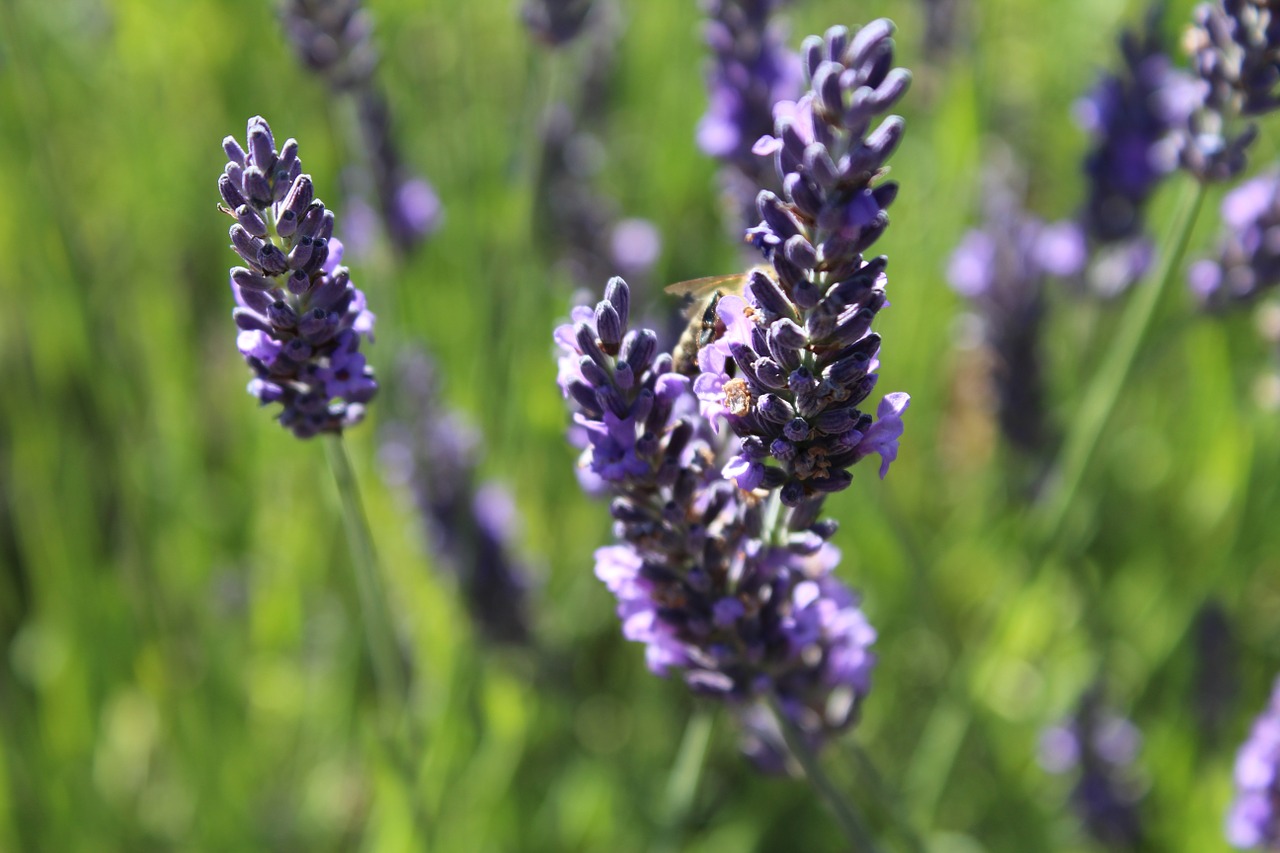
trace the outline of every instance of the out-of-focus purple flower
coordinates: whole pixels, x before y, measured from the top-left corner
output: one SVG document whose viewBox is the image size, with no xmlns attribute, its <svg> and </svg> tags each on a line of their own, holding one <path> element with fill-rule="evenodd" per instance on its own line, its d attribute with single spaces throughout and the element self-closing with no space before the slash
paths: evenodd
<svg viewBox="0 0 1280 853">
<path fill-rule="evenodd" d="M 363 87 L 369 83 L 376 69 L 379 58 L 372 40 L 372 19 L 359 0 L 286 0 L 282 7 L 282 17 L 285 31 L 299 58 L 310 70 L 324 77 L 336 91 Z"/>
<path fill-rule="evenodd" d="M 895 182 L 878 182 L 902 135 L 903 119 L 890 115 L 871 127 L 908 89 L 910 72 L 893 66 L 892 23 L 881 18 L 854 32 L 840 26 L 804 40 L 803 60 L 812 88 L 797 101 L 776 104 L 774 132 L 757 140 L 754 151 L 773 160 L 783 196 L 762 188 L 756 201 L 763 221 L 746 233 L 769 263 L 751 272 L 742 297 L 721 298 L 715 312 L 726 333 L 699 350 L 695 388 L 705 415 L 723 419 L 742 440 L 735 466 L 739 483 L 779 489 L 782 503 L 791 508 L 849 487 L 851 466 L 872 451 L 892 460 L 887 430 L 874 430 L 872 417 L 858 408 L 876 386 L 880 337 L 870 330 L 873 319 L 886 302 L 886 257 L 866 261 L 863 256 L 888 225 L 887 209 L 898 192 Z"/>
<path fill-rule="evenodd" d="M 1177 136 L 1179 163 L 1203 182 L 1229 180 L 1244 171 L 1246 150 L 1257 134 L 1253 124 L 1235 133 L 1230 128 L 1237 118 L 1258 116 L 1273 111 L 1280 103 L 1280 15 L 1272 0 L 1215 0 L 1196 6 L 1193 25 L 1184 40 L 1200 83 L 1196 106 L 1184 130 Z"/>
<path fill-rule="evenodd" d="M 1087 198 L 1079 219 L 1092 245 L 1107 250 L 1106 258 L 1117 258 L 1098 271 L 1105 279 L 1097 288 L 1110 293 L 1124 288 L 1141 277 L 1150 258 L 1150 242 L 1143 231 L 1143 209 L 1160 181 L 1177 165 L 1166 154 L 1168 134 L 1185 127 L 1195 106 L 1195 98 L 1186 96 L 1193 90 L 1192 78 L 1184 72 L 1174 69 L 1162 46 L 1159 29 L 1159 5 L 1150 11 L 1143 32 L 1125 30 L 1119 42 L 1124 63 L 1121 72 L 1106 74 L 1076 106 L 1077 119 L 1093 140 L 1083 163 L 1088 182 Z"/>
<path fill-rule="evenodd" d="M 231 288 L 238 306 L 232 314 L 240 331 L 237 345 L 256 375 L 248 390 L 264 404 L 281 402 L 280 423 L 302 439 L 323 432 L 337 433 L 362 419 L 365 406 L 377 392 L 377 383 L 359 348 L 363 338 L 372 339 L 373 315 L 368 311 L 364 295 L 351 284 L 348 268 L 339 266 L 343 245 L 333 236 L 334 216 L 314 195 L 311 177 L 303 173 L 296 140 L 290 139 L 277 151 L 271 130 L 263 117 L 249 119 L 246 146 L 229 136 L 222 143 L 229 161 L 218 181 L 224 212 L 236 221 L 230 228 L 231 245 L 247 266 L 230 269 Z"/>
<path fill-rule="evenodd" d="M 539 41 L 551 47 L 560 47 L 573 40 L 584 28 L 592 9 L 592 0 L 525 0 L 521 8 L 521 19 L 530 33 Z"/>
<path fill-rule="evenodd" d="M 982 326 L 984 341 L 993 358 L 992 382 L 997 396 L 997 415 L 1002 431 L 1014 447 L 1033 458 L 1041 457 L 1050 442 L 1040 364 L 1041 327 L 1045 310 L 1045 276 L 1070 277 L 1081 272 L 1087 252 L 1081 228 L 1071 221 L 1046 224 L 1023 211 L 1008 189 L 998 186 L 987 190 L 987 220 L 982 228 L 968 231 L 951 255 L 946 275 L 955 291 L 969 300 Z"/>
<path fill-rule="evenodd" d="M 440 227 L 443 217 L 442 206 L 432 186 L 423 178 L 413 175 L 404 164 L 393 134 L 389 109 L 384 97 L 372 87 L 367 87 L 358 94 L 357 107 L 360 118 L 360 129 L 369 152 L 369 165 L 382 222 L 393 245 L 401 252 L 411 251 Z"/>
<path fill-rule="evenodd" d="M 645 644 L 648 667 L 658 675 L 680 670 L 691 690 L 719 697 L 742 710 L 772 695 L 790 720 L 814 744 L 853 723 L 859 704 L 870 688 L 875 634 L 859 607 L 857 596 L 833 576 L 839 553 L 827 542 L 836 525 L 817 518 L 820 500 L 779 516 L 772 531 L 765 528 L 763 495 L 746 492 L 720 474 L 739 442 L 727 433 L 716 434 L 701 415 L 688 378 L 675 372 L 671 354 L 657 352 L 657 335 L 650 329 L 629 329 L 631 298 L 626 282 L 614 277 L 596 307 L 578 306 L 554 335 L 560 351 L 559 385 L 587 439 L 578 465 L 609 486 L 616 544 L 597 550 L 595 574 L 616 595 L 624 637 Z"/>
<path fill-rule="evenodd" d="M 1206 742 L 1215 744 L 1234 710 L 1239 690 L 1237 671 L 1237 653 L 1230 620 L 1227 612 L 1219 601 L 1212 600 L 1201 606 L 1193 625 L 1195 672 L 1192 691 L 1192 702 L 1201 734 Z"/>
<path fill-rule="evenodd" d="M 1243 849 L 1280 849 L 1280 731 L 1280 681 L 1278 679 L 1266 708 L 1255 721 L 1249 736 L 1238 752 L 1235 765 L 1236 798 L 1227 817 L 1226 837 L 1233 846 Z"/>
<path fill-rule="evenodd" d="M 1143 836 L 1138 804 L 1142 795 L 1132 768 L 1141 743 L 1141 734 L 1131 722 L 1104 709 L 1099 691 L 1095 689 L 1085 694 L 1075 714 L 1067 721 L 1043 732 L 1040 745 L 1040 763 L 1047 771 L 1056 775 L 1079 772 L 1072 794 L 1072 803 L 1086 828 L 1102 845 L 1116 849 L 1136 849 Z"/>
<path fill-rule="evenodd" d="M 705 40 L 713 55 L 706 80 L 709 93 L 708 109 L 699 122 L 696 133 L 697 144 L 707 154 L 726 164 L 720 179 L 733 214 L 735 230 L 755 222 L 755 195 L 762 187 L 778 192 L 781 186 L 767 163 L 752 152 L 755 141 L 773 130 L 773 106 L 780 101 L 797 99 L 804 83 L 800 57 L 785 46 L 785 31 L 771 16 L 786 0 L 708 0 Z"/>
<path fill-rule="evenodd" d="M 662 237 L 656 226 L 649 220 L 637 218 L 622 219 L 614 225 L 610 236 L 611 258 L 616 267 L 626 275 L 645 275 L 649 273 L 660 257 L 662 249 Z"/>
<path fill-rule="evenodd" d="M 921 4 L 924 8 L 923 55 L 931 62 L 936 64 L 949 55 L 956 41 L 964 39 L 964 23 L 967 0 L 921 0 Z"/>
<path fill-rule="evenodd" d="M 349 93 L 355 98 L 360 119 L 359 128 L 368 152 L 367 160 L 379 213 L 388 236 L 396 249 L 406 253 L 440 227 L 441 205 L 429 182 L 408 172 L 393 138 L 389 110 L 374 81 L 379 58 L 372 38 L 372 19 L 360 0 L 288 0 L 283 7 L 283 25 L 301 62 L 327 82 L 335 93 Z"/>
<path fill-rule="evenodd" d="M 380 454 L 388 480 L 409 487 L 425 524 L 428 544 L 439 561 L 454 573 L 475 624 L 489 640 L 516 645 L 530 641 L 530 628 L 527 610 L 528 571 L 512 553 L 519 522 L 513 500 L 502 485 L 477 479 L 481 437 L 463 418 L 445 406 L 436 369 L 425 353 L 413 352 L 403 357 L 398 374 L 398 414 L 383 430 Z"/>
<path fill-rule="evenodd" d="M 1228 227 L 1215 259 L 1198 261 L 1190 267 L 1188 274 L 1192 290 L 1207 309 L 1222 309 L 1235 304 L 1251 302 L 1280 283 L 1280 173 L 1270 172 L 1243 183 L 1224 197 L 1221 208 L 1223 219 Z"/>
</svg>

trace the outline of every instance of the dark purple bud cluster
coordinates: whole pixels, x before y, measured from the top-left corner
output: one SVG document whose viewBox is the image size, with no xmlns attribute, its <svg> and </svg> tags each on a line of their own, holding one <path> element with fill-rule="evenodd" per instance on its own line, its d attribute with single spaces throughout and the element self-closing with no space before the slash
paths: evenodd
<svg viewBox="0 0 1280 853">
<path fill-rule="evenodd" d="M 1277 88 L 1280 84 L 1280 8 L 1273 0 L 1216 0 L 1196 6 L 1193 26 L 1185 40 L 1200 84 L 1196 107 L 1179 141 L 1179 158 L 1181 165 L 1202 181 L 1220 181 L 1232 178 L 1244 171 L 1246 150 L 1256 136 L 1256 126 L 1250 125 L 1238 132 L 1228 133 L 1228 126 L 1239 116 L 1260 116 L 1280 106 Z"/>
<path fill-rule="evenodd" d="M 440 226 L 441 206 L 435 191 L 427 181 L 409 173 L 394 141 L 387 103 L 376 86 L 374 77 L 379 58 L 372 37 L 372 19 L 360 0 L 288 0 L 283 9 L 283 25 L 299 58 L 309 69 L 322 76 L 335 93 L 350 93 L 355 98 L 374 191 L 381 219 L 392 244 L 402 253 L 411 250 Z M 357 239 L 353 245 L 365 242 Z"/>
<path fill-rule="evenodd" d="M 756 222 L 755 196 L 762 187 L 778 192 L 782 189 L 769 163 L 753 153 L 753 143 L 773 130 L 773 107 L 776 102 L 798 98 L 804 81 L 799 56 L 785 46 L 783 29 L 771 16 L 785 0 L 711 0 L 707 4 L 708 21 L 705 27 L 705 40 L 713 55 L 708 74 L 709 105 L 697 128 L 697 143 L 705 153 L 726 163 L 720 178 L 732 210 L 735 230 Z"/>
<path fill-rule="evenodd" d="M 801 731 L 816 741 L 851 724 L 869 688 L 875 633 L 859 608 L 857 596 L 832 574 L 839 555 L 828 542 L 835 523 L 818 519 L 816 502 L 781 519 L 772 496 L 740 490 L 720 473 L 733 439 L 714 433 L 699 415 L 688 378 L 675 371 L 671 354 L 658 352 L 656 334 L 648 329 L 629 329 L 630 291 L 622 279 L 613 278 L 595 309 L 581 305 L 554 335 L 560 350 L 559 384 L 573 411 L 583 447 L 579 468 L 585 485 L 611 494 L 616 544 L 596 551 L 596 574 L 616 596 L 625 637 L 646 644 L 648 666 L 657 674 L 680 669 L 692 690 L 721 697 L 740 709 L 771 694 Z"/>
<path fill-rule="evenodd" d="M 1223 199 L 1221 209 L 1222 219 L 1227 228 L 1216 259 L 1197 260 L 1188 271 L 1191 287 L 1206 308 L 1223 309 L 1232 305 L 1251 302 L 1280 283 L 1280 174 L 1272 172 L 1249 180 L 1231 191 Z"/>
<path fill-rule="evenodd" d="M 496 643 L 521 644 L 530 641 L 530 629 L 527 609 L 528 571 L 512 553 L 519 520 L 509 490 L 497 483 L 478 480 L 480 435 L 443 402 L 437 368 L 425 353 L 415 352 L 404 357 L 398 372 L 399 403 L 407 407 L 383 431 L 380 455 L 387 478 L 410 489 L 425 524 L 428 544 L 440 562 L 454 572 L 473 620 L 482 634 Z"/>
<path fill-rule="evenodd" d="M 1088 832 L 1102 845 L 1111 849 L 1131 850 L 1139 848 L 1143 835 L 1139 804 L 1143 793 L 1133 767 L 1141 741 L 1141 734 L 1131 722 L 1103 708 L 1100 691 L 1094 689 L 1086 693 L 1073 717 L 1064 723 L 1046 731 L 1041 738 L 1040 760 L 1045 769 L 1054 774 L 1078 773 L 1072 792 L 1072 805 Z"/>
<path fill-rule="evenodd" d="M 1087 253 L 1084 237 L 1077 225 L 1070 222 L 1047 224 L 1025 212 L 1007 189 L 997 188 L 987 190 L 987 219 L 982 228 L 967 232 L 951 255 L 946 276 L 954 290 L 969 301 L 981 325 L 982 339 L 992 361 L 992 384 L 997 401 L 997 416 L 1002 431 L 1012 446 L 1033 459 L 1042 458 L 1053 444 L 1047 421 L 1040 352 L 1046 303 L 1045 276 L 1072 276 L 1083 268 Z"/>
<path fill-rule="evenodd" d="M 1280 849 L 1280 681 L 1278 679 L 1266 708 L 1256 720 L 1248 737 L 1237 754 L 1235 769 L 1236 798 L 1227 817 L 1226 832 L 1228 841 L 1239 849 Z"/>
<path fill-rule="evenodd" d="M 359 0 L 285 0 L 282 10 L 284 28 L 299 58 L 311 71 L 324 77 L 335 90 L 359 88 L 369 83 L 376 69 L 379 58 L 372 40 L 372 19 Z"/>
<path fill-rule="evenodd" d="M 698 374 L 694 386 L 706 417 L 725 420 L 742 440 L 740 452 L 725 470 L 742 489 L 779 488 L 782 502 L 792 508 L 848 487 L 851 466 L 872 452 L 882 455 L 881 477 L 895 458 L 908 394 L 887 394 L 873 418 L 858 408 L 876 386 L 880 337 L 870 330 L 876 314 L 886 303 L 885 257 L 864 260 L 863 254 L 885 230 L 897 184 L 878 180 L 903 131 L 903 119 L 890 115 L 872 129 L 873 121 L 891 108 L 909 87 L 910 72 L 893 66 L 892 22 L 880 19 L 853 33 L 841 26 L 805 40 L 801 54 L 811 89 L 797 102 L 782 101 L 775 106 L 775 135 L 762 137 L 755 145 L 756 154 L 773 157 L 783 196 L 762 189 L 756 201 L 763 221 L 746 233 L 770 263 L 751 272 L 743 295 L 722 297 L 715 310 L 725 334 L 698 352 Z"/>
<path fill-rule="evenodd" d="M 529 32 L 546 45 L 557 48 L 571 41 L 583 30 L 592 9 L 592 0 L 525 0 L 521 10 L 521 18 Z"/>
<path fill-rule="evenodd" d="M 351 283 L 348 268 L 339 265 L 343 245 L 333 237 L 334 216 L 313 193 L 312 177 L 303 173 L 296 140 L 289 139 L 277 150 L 270 128 L 262 116 L 249 119 L 246 147 L 229 135 L 222 144 L 229 161 L 218 181 L 224 212 L 236 221 L 230 228 L 231 245 L 246 265 L 231 268 L 231 285 L 238 307 L 232 312 L 240 332 L 237 345 L 256 375 L 248 390 L 263 403 L 282 403 L 281 424 L 303 439 L 324 432 L 338 432 L 362 419 L 365 405 L 376 394 L 377 384 L 359 349 L 362 338 L 372 338 L 374 315 L 367 310 L 364 294 Z"/>
<path fill-rule="evenodd" d="M 1161 44 L 1157 15 L 1153 9 L 1142 34 L 1126 29 L 1119 40 L 1124 63 L 1121 72 L 1103 75 L 1091 92 L 1076 104 L 1076 116 L 1093 140 L 1083 164 L 1089 187 L 1080 220 L 1090 241 L 1110 259 L 1098 273 L 1106 278 L 1097 288 L 1108 293 L 1123 289 L 1144 275 L 1153 252 L 1143 227 L 1143 208 L 1159 183 L 1175 166 L 1168 156 L 1166 140 L 1170 133 L 1185 126 L 1195 105 L 1196 84 L 1191 76 L 1173 67 Z"/>
</svg>

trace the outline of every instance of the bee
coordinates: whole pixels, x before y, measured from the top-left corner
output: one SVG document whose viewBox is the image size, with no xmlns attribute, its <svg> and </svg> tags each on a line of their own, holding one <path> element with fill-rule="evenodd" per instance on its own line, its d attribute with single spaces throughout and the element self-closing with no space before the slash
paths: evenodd
<svg viewBox="0 0 1280 853">
<path fill-rule="evenodd" d="M 750 277 L 750 272 L 704 277 L 675 283 L 664 288 L 665 292 L 686 297 L 690 306 L 685 315 L 689 322 L 674 348 L 673 359 L 675 372 L 692 377 L 698 374 L 697 359 L 698 351 L 721 337 L 725 331 L 724 323 L 719 317 L 717 310 L 721 298 L 726 295 L 740 293 Z"/>
</svg>

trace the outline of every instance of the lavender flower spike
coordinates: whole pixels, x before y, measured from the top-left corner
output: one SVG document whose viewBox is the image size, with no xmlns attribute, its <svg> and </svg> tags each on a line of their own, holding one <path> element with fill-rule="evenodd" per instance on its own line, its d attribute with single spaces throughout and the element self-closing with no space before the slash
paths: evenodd
<svg viewBox="0 0 1280 853">
<path fill-rule="evenodd" d="M 443 403 L 438 372 L 425 353 L 412 353 L 403 358 L 398 372 L 399 386 L 412 408 L 386 427 L 380 452 L 387 478 L 409 487 L 426 526 L 428 542 L 439 562 L 453 571 L 474 622 L 482 634 L 496 643 L 521 644 L 528 642 L 531 634 L 527 609 L 528 571 L 514 556 L 512 546 L 518 516 L 509 492 L 497 483 L 480 481 L 477 477 L 479 434 Z"/>
<path fill-rule="evenodd" d="M 1040 743 L 1040 760 L 1043 767 L 1053 774 L 1079 773 L 1072 792 L 1072 805 L 1089 833 L 1103 845 L 1113 849 L 1138 849 L 1143 833 L 1138 808 L 1141 792 L 1132 769 L 1141 741 L 1141 735 L 1130 721 L 1104 709 L 1100 692 L 1095 688 L 1086 693 L 1073 717 L 1063 724 L 1046 730 Z"/>
<path fill-rule="evenodd" d="M 1206 309 L 1221 309 L 1237 304 L 1252 302 L 1280 283 L 1280 244 L 1276 241 L 1280 231 L 1280 173 L 1270 172 L 1249 180 L 1234 189 L 1222 199 L 1221 214 L 1227 229 L 1216 258 L 1197 261 L 1187 270 L 1191 287 Z"/>
<path fill-rule="evenodd" d="M 611 510 L 617 544 L 597 550 L 595 573 L 616 596 L 626 638 L 645 643 L 648 666 L 659 675 L 678 670 L 696 692 L 717 696 L 741 710 L 772 694 L 788 716 L 814 744 L 851 724 L 870 686 L 875 632 L 859 608 L 857 596 L 833 576 L 839 552 L 827 542 L 835 524 L 817 520 L 816 511 L 791 513 L 783 529 L 765 536 L 762 496 L 741 490 L 719 473 L 735 439 L 712 432 L 707 421 L 699 416 L 688 378 L 674 371 L 671 354 L 657 352 L 654 331 L 629 328 L 630 292 L 625 282 L 614 277 L 596 307 L 579 306 L 554 335 L 560 350 L 559 384 L 586 439 L 580 465 L 613 494 Z"/>
<path fill-rule="evenodd" d="M 796 102 L 782 101 L 775 106 L 775 133 L 756 141 L 755 153 L 772 158 L 784 195 L 761 189 L 756 202 L 763 221 L 746 233 L 770 264 L 751 273 L 743 296 L 726 296 L 716 308 L 726 334 L 699 351 L 695 388 L 705 416 L 725 420 L 742 441 L 740 451 L 725 470 L 742 489 L 781 487 L 781 502 L 792 508 L 848 487 L 850 467 L 872 452 L 892 460 L 906 395 L 879 411 L 889 423 L 876 429 L 872 416 L 858 408 L 876 386 L 880 337 L 870 330 L 876 314 L 886 303 L 886 259 L 862 257 L 888 226 L 887 209 L 896 195 L 897 184 L 878 181 L 903 132 L 903 119 L 890 115 L 872 129 L 873 120 L 888 111 L 907 90 L 911 73 L 893 66 L 892 23 L 882 18 L 853 33 L 842 26 L 805 40 L 802 55 L 811 89 Z"/>
<path fill-rule="evenodd" d="M 1150 10 L 1143 32 L 1125 30 L 1119 40 L 1124 63 L 1120 72 L 1103 75 L 1090 93 L 1075 104 L 1077 120 L 1091 136 L 1091 147 L 1084 161 L 1088 195 L 1079 219 L 1090 241 L 1106 254 L 1094 269 L 1098 289 L 1109 294 L 1123 289 L 1143 276 L 1153 254 L 1151 241 L 1143 230 L 1143 209 L 1159 183 L 1175 166 L 1165 154 L 1167 135 L 1186 124 L 1194 107 L 1195 84 L 1190 75 L 1174 69 L 1162 46 L 1158 25 L 1159 4 Z"/>
<path fill-rule="evenodd" d="M 697 128 L 697 143 L 704 152 L 726 164 L 720 175 L 727 200 L 731 203 L 736 227 L 755 223 L 755 196 L 761 187 L 777 192 L 782 189 L 768 162 L 752 153 L 753 143 L 773 129 L 773 107 L 776 102 L 798 98 L 804 81 L 799 56 L 785 46 L 783 30 L 771 15 L 785 0 L 708 0 L 705 40 L 713 55 L 708 74 L 709 105 Z"/>
<path fill-rule="evenodd" d="M 238 306 L 233 313 L 239 331 L 238 346 L 255 375 L 248 390 L 264 404 L 281 403 L 280 423 L 302 439 L 324 432 L 337 433 L 361 420 L 378 387 L 359 347 L 364 338 L 372 339 L 374 315 L 367 310 L 365 296 L 351 283 L 348 269 L 339 265 L 343 245 L 333 236 L 334 216 L 314 194 L 311 176 L 303 174 L 296 140 L 290 139 L 277 151 L 271 129 L 261 116 L 248 121 L 247 146 L 243 147 L 230 135 L 222 143 L 229 160 L 219 180 L 223 211 L 235 221 L 230 230 L 231 245 L 245 265 L 230 269 L 231 288 Z"/>
<path fill-rule="evenodd" d="M 1280 849 L 1280 767 L 1280 680 L 1277 681 L 1267 707 L 1255 722 L 1250 734 L 1237 755 L 1235 770 L 1236 797 L 1226 821 L 1226 835 L 1229 842 L 1239 849 Z"/>
<path fill-rule="evenodd" d="M 1195 24 L 1185 39 L 1200 83 L 1199 101 L 1184 132 L 1179 136 L 1179 162 L 1201 181 L 1229 180 L 1245 168 L 1245 152 L 1257 134 L 1253 124 L 1234 134 L 1228 134 L 1227 127 L 1237 117 L 1257 117 L 1280 107 L 1280 14 L 1273 0 L 1216 0 L 1198 5 L 1194 13 Z"/>
</svg>

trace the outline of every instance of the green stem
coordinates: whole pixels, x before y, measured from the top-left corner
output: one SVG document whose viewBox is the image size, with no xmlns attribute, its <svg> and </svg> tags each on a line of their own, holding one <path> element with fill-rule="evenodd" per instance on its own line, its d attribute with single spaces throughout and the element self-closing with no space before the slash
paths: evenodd
<svg viewBox="0 0 1280 853">
<path fill-rule="evenodd" d="M 811 749 L 803 736 L 784 712 L 776 696 L 771 694 L 769 700 L 789 750 L 799 762 L 809 782 L 824 801 L 836 818 L 854 851 L 866 851 L 870 853 L 877 853 L 878 848 L 851 804 L 836 788 L 821 766 L 816 755 Z"/>
<path fill-rule="evenodd" d="M 668 782 L 665 794 L 661 827 L 653 849 L 657 853 L 665 853 L 678 849 L 699 783 L 715 719 L 712 711 L 705 707 L 699 707 L 692 714 L 687 724 Z"/>
<path fill-rule="evenodd" d="M 326 443 L 329 461 L 342 502 L 344 521 L 355 572 L 366 638 L 384 713 L 400 708 L 407 698 L 405 680 L 379 573 L 374 547 L 361 501 L 358 485 L 340 434 L 328 436 Z"/>
<path fill-rule="evenodd" d="M 901 799 L 890 790 L 883 777 L 868 753 L 856 743 L 850 743 L 848 750 L 852 755 L 863 777 L 875 792 L 882 805 L 887 809 L 910 848 L 917 853 L 925 853 L 925 847 L 921 838 L 906 816 L 901 806 Z"/>
<path fill-rule="evenodd" d="M 1205 185 L 1197 183 L 1190 204 L 1184 203 L 1183 216 L 1175 231 L 1162 273 L 1156 281 L 1138 289 L 1124 314 L 1112 345 L 1087 391 L 1059 457 L 1059 481 L 1042 511 L 1043 535 L 1041 541 L 1051 548 L 1055 543 L 1104 430 L 1132 371 L 1136 358 L 1149 334 L 1163 297 L 1180 268 L 1186 252 L 1188 240 L 1199 213 L 1205 194 Z"/>
</svg>

